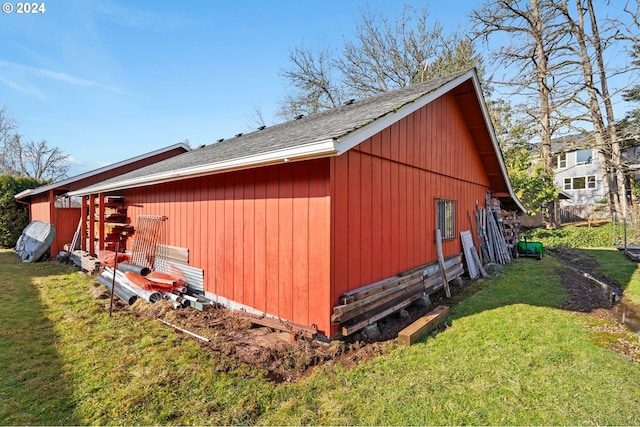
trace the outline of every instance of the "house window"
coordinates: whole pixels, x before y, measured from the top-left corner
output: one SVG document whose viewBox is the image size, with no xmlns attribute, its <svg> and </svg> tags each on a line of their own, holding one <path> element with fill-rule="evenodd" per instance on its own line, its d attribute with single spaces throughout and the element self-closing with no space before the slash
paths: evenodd
<svg viewBox="0 0 640 427">
<path fill-rule="evenodd" d="M 564 178 L 564 190 L 571 190 L 592 189 L 596 188 L 596 175 L 591 175 L 589 176 L 578 177 L 568 178 Z"/>
<path fill-rule="evenodd" d="M 592 164 L 592 150 L 590 149 L 582 149 L 576 151 L 576 164 Z"/>
<path fill-rule="evenodd" d="M 573 183 L 572 187 L 574 190 L 585 189 L 586 187 L 586 178 L 584 177 L 574 177 L 573 179 Z"/>
<path fill-rule="evenodd" d="M 456 203 L 454 200 L 440 199 L 436 199 L 436 226 L 440 231 L 443 240 L 455 238 L 455 207 Z"/>
<path fill-rule="evenodd" d="M 557 168 L 565 168 L 566 166 L 566 153 L 562 153 L 555 156 L 555 161 Z"/>
</svg>

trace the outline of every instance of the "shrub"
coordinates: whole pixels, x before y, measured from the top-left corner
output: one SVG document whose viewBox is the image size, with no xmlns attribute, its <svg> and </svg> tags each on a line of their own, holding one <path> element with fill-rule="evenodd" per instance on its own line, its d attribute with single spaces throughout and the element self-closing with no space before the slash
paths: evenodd
<svg viewBox="0 0 640 427">
<path fill-rule="evenodd" d="M 27 189 L 32 189 L 47 183 L 47 181 L 38 180 L 33 178 L 25 177 L 18 177 L 7 175 L 0 175 L 0 247 L 10 248 L 14 247 L 23 229 L 29 222 L 29 214 L 27 206 L 16 202 L 14 196 L 19 193 Z"/>
<path fill-rule="evenodd" d="M 609 247 L 621 245 L 624 240 L 624 227 L 622 222 L 616 223 L 607 223 L 595 226 L 575 226 L 569 225 L 550 230 L 542 228 L 538 228 L 530 230 L 526 233 L 528 241 L 537 241 L 542 243 L 544 247 L 557 248 L 578 248 Z M 635 224 L 628 224 L 627 229 L 627 243 L 638 242 L 637 238 L 640 227 Z"/>
</svg>

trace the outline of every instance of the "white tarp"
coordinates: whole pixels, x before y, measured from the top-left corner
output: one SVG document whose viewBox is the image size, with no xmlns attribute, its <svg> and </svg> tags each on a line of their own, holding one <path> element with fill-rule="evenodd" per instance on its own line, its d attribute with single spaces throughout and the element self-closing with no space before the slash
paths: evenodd
<svg viewBox="0 0 640 427">
<path fill-rule="evenodd" d="M 31 221 L 24 229 L 16 244 L 14 249 L 24 262 L 36 262 L 44 255 L 51 245 L 55 235 L 55 228 L 52 224 L 39 221 Z"/>
</svg>

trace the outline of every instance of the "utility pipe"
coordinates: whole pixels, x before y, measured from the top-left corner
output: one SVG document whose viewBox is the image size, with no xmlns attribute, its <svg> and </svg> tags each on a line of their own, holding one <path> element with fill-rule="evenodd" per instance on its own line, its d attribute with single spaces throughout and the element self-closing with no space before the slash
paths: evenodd
<svg viewBox="0 0 640 427">
<path fill-rule="evenodd" d="M 162 299 L 162 294 L 157 291 L 153 291 L 144 289 L 134 283 L 127 278 L 124 273 L 120 271 L 116 271 L 117 279 L 119 283 L 123 286 L 128 288 L 142 298 L 151 303 L 156 303 Z"/>
<path fill-rule="evenodd" d="M 137 300 L 138 296 L 134 293 L 116 283 L 114 293 L 120 298 L 128 304 L 131 305 Z M 104 275 L 100 275 L 97 279 L 98 282 L 103 285 L 111 292 L 112 286 L 112 279 Z"/>
<path fill-rule="evenodd" d="M 132 272 L 141 276 L 146 276 L 152 271 L 147 267 L 142 266 L 134 264 L 122 262 L 118 264 L 117 269 L 124 272 Z"/>
</svg>

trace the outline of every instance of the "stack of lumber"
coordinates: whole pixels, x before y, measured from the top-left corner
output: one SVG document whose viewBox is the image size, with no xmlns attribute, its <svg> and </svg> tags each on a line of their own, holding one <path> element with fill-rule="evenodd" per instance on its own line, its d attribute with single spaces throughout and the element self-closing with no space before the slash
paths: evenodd
<svg viewBox="0 0 640 427">
<path fill-rule="evenodd" d="M 503 210 L 501 211 L 503 232 L 505 239 L 506 243 L 512 248 L 516 246 L 518 242 L 521 229 L 521 222 L 516 213 L 514 212 L 508 212 Z"/>
<path fill-rule="evenodd" d="M 333 307 L 332 323 L 342 325 L 342 335 L 347 336 L 365 327 L 406 307 L 426 294 L 432 293 L 444 287 L 444 282 L 439 263 L 435 262 L 365 286 L 346 292 L 339 297 L 339 304 Z M 446 276 L 450 281 L 460 276 L 464 271 L 461 254 L 456 254 L 444 260 Z"/>
<path fill-rule="evenodd" d="M 476 209 L 476 224 L 480 241 L 481 258 L 487 263 L 505 264 L 510 262 L 513 248 L 513 244 L 507 243 L 505 236 L 505 231 L 503 225 L 503 217 L 499 208 L 492 207 L 485 209 Z"/>
</svg>

